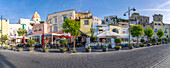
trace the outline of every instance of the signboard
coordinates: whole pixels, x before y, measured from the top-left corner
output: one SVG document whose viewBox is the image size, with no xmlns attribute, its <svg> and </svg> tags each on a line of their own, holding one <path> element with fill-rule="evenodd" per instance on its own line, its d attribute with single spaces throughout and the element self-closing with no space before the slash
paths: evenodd
<svg viewBox="0 0 170 68">
<path fill-rule="evenodd" d="M 90 38 L 86 38 L 86 43 L 90 43 Z"/>
<path fill-rule="evenodd" d="M 111 38 L 111 47 L 114 48 L 115 46 L 114 38 Z"/>
</svg>

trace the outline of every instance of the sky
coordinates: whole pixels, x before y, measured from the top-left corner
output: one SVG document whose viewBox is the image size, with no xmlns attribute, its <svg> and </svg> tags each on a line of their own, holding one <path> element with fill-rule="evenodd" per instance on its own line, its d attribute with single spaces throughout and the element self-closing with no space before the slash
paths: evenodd
<svg viewBox="0 0 170 68">
<path fill-rule="evenodd" d="M 8 19 L 9 19 L 10 23 L 17 23 L 20 18 L 31 19 L 35 11 L 37 11 L 40 15 L 41 19 L 44 21 L 46 21 L 47 16 L 52 13 L 61 11 L 75 9 L 76 11 L 77 12 L 82 11 L 80 12 L 85 12 L 86 10 L 90 11 L 93 15 L 94 16 L 99 17 L 103 19 L 105 15 L 106 16 L 115 15 L 121 18 L 127 19 L 128 18 L 127 16 L 123 16 L 124 12 L 128 11 L 128 7 L 132 7 L 131 8 L 135 7 L 136 9 L 135 13 L 140 13 L 140 15 L 147 16 L 149 16 L 150 18 L 150 23 L 153 19 L 152 16 L 155 14 L 162 14 L 163 16 L 163 22 L 166 23 L 170 24 L 170 0 L 0 0 L 0 15 L 4 16 L 2 17 Z M 133 12 L 134 11 L 130 12 L 133 13 Z"/>
</svg>

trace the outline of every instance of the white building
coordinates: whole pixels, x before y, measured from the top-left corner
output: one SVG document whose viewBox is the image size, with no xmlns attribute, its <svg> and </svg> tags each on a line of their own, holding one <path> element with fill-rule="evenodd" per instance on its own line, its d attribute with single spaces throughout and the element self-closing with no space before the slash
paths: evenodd
<svg viewBox="0 0 170 68">
<path fill-rule="evenodd" d="M 117 24 L 117 23 L 116 19 L 112 19 L 116 17 L 117 16 L 107 16 L 103 18 L 105 19 L 104 20 L 105 24 L 113 24 L 113 25 Z"/>
<path fill-rule="evenodd" d="M 98 25 L 102 24 L 102 22 L 101 18 L 95 17 L 93 17 L 93 24 L 100 24 Z"/>
<path fill-rule="evenodd" d="M 62 24 L 63 24 L 66 18 L 73 19 L 75 19 L 75 10 L 68 10 L 66 11 L 56 12 L 48 15 L 46 22 L 51 26 L 49 26 L 50 32 L 55 32 L 60 31 L 64 28 L 62 28 Z"/>
</svg>

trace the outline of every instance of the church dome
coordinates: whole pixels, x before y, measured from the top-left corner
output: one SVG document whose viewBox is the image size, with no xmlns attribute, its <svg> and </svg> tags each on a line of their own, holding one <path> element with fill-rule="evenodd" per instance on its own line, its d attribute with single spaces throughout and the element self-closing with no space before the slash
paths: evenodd
<svg viewBox="0 0 170 68">
<path fill-rule="evenodd" d="M 40 18 L 40 15 L 36 12 L 34 13 L 32 18 Z"/>
</svg>

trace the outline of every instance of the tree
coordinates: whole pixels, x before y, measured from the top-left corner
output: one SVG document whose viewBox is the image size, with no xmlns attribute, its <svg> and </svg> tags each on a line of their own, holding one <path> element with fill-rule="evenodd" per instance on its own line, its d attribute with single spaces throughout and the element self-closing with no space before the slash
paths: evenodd
<svg viewBox="0 0 170 68">
<path fill-rule="evenodd" d="M 117 44 L 122 42 L 122 39 L 121 38 L 117 38 L 113 41 L 116 43 L 117 46 Z"/>
<path fill-rule="evenodd" d="M 7 36 L 5 35 L 6 36 L 2 36 L 2 40 L 4 43 L 7 39 L 8 40 Z"/>
<path fill-rule="evenodd" d="M 63 40 L 60 40 L 60 44 L 63 45 L 63 48 L 65 44 L 66 46 L 68 43 L 69 42 L 65 39 L 61 39 Z"/>
<path fill-rule="evenodd" d="M 152 35 L 153 37 L 154 31 L 151 27 L 149 27 L 145 29 L 144 32 L 147 37 L 148 41 L 150 37 L 151 39 Z"/>
<path fill-rule="evenodd" d="M 96 39 L 96 37 L 93 37 L 95 30 L 96 29 L 90 28 L 91 36 L 90 35 L 90 39 L 93 43 Z"/>
<path fill-rule="evenodd" d="M 75 47 L 75 43 L 76 37 L 80 35 L 79 28 L 80 30 L 80 21 L 77 21 L 66 18 L 65 23 L 63 25 L 63 32 L 68 33 L 70 33 L 71 36 L 73 36 L 74 41 L 73 39 L 74 45 L 73 43 L 74 47 L 74 51 L 76 51 Z"/>
<path fill-rule="evenodd" d="M 17 31 L 18 35 L 19 36 L 23 36 L 26 32 L 26 30 L 25 29 L 21 29 Z"/>
<path fill-rule="evenodd" d="M 44 21 L 40 21 L 39 20 L 40 24 L 44 23 Z"/>
<path fill-rule="evenodd" d="M 130 32 L 132 36 L 133 37 L 137 37 L 137 47 L 138 45 L 138 40 L 141 35 L 143 35 L 143 27 L 140 25 L 134 25 L 132 26 L 131 27 Z"/>
<path fill-rule="evenodd" d="M 164 35 L 164 32 L 162 30 L 158 30 L 157 32 L 157 36 L 159 37 L 160 40 Z"/>
<path fill-rule="evenodd" d="M 31 45 L 36 43 L 35 42 L 35 41 L 31 39 L 30 38 L 27 42 L 27 44 Z"/>
</svg>

